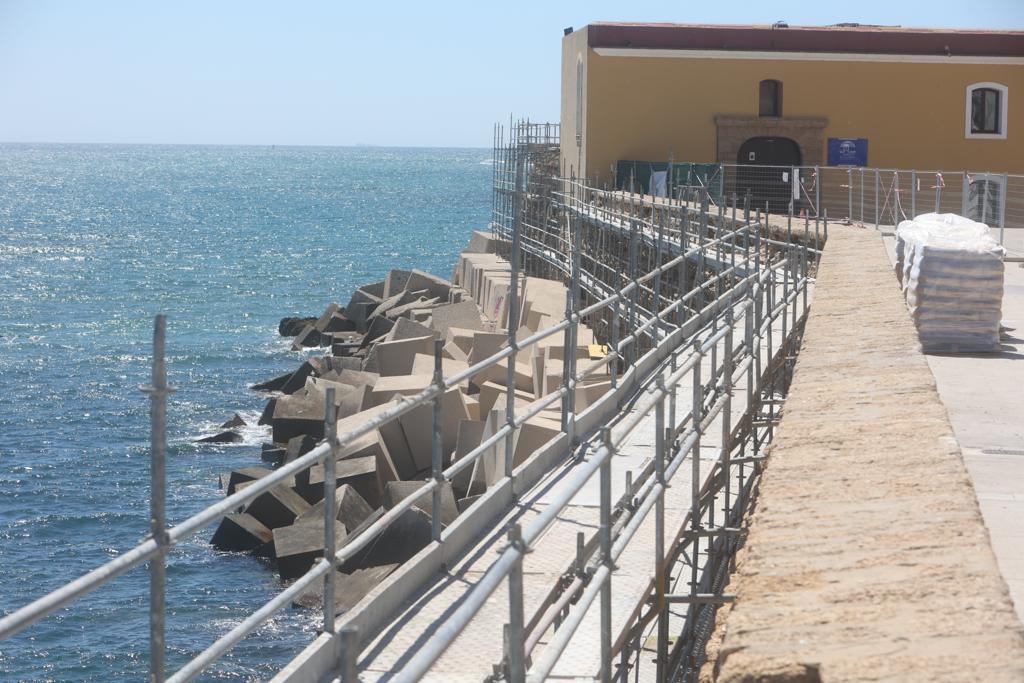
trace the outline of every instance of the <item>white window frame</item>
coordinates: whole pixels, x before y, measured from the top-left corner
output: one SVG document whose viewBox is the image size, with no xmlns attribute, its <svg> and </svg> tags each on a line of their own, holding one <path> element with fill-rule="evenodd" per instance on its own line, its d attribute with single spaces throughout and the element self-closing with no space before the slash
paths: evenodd
<svg viewBox="0 0 1024 683">
<path fill-rule="evenodd" d="M 968 85 L 965 92 L 965 139 L 1006 139 L 1008 126 L 1008 87 L 1002 84 L 993 82 L 981 82 Z M 987 133 L 972 133 L 972 95 L 973 91 L 982 88 L 988 88 L 1000 92 L 1000 132 L 995 134 Z"/>
</svg>

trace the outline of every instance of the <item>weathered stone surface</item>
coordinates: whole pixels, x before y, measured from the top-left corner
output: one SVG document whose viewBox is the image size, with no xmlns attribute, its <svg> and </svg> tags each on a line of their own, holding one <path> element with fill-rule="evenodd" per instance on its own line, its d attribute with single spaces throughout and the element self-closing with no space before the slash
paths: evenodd
<svg viewBox="0 0 1024 683">
<path fill-rule="evenodd" d="M 379 505 L 382 493 L 376 471 L 377 459 L 374 455 L 355 458 L 347 458 L 337 461 L 335 465 L 336 485 L 347 484 L 351 486 L 373 507 Z M 297 489 L 307 500 L 315 502 L 323 499 L 324 466 L 320 464 L 309 469 L 308 485 L 297 483 Z"/>
<path fill-rule="evenodd" d="M 239 443 L 243 441 L 242 436 L 236 432 L 232 431 L 225 431 L 208 437 L 201 438 L 196 440 L 196 443 Z"/>
<path fill-rule="evenodd" d="M 447 302 L 452 283 L 442 278 L 438 277 L 417 269 L 413 269 L 409 275 L 405 288 L 409 291 L 429 290 L 431 297 L 435 297 L 442 301 Z"/>
<path fill-rule="evenodd" d="M 963 457 L 893 274 L 879 232 L 830 225 L 794 377 L 759 486 L 758 499 L 728 592 L 736 594 L 735 604 L 717 617 L 719 626 L 705 671 L 721 683 L 793 679 L 774 677 L 778 671 L 805 676 L 813 668 L 829 683 L 853 681 L 955 681 L 1018 682 L 1024 679 L 1024 634 L 1001 576 Z"/>
<path fill-rule="evenodd" d="M 473 301 L 465 301 L 460 303 L 437 306 L 433 309 L 431 326 L 440 333 L 441 337 L 447 339 L 449 330 L 453 328 L 483 331 L 483 326 L 479 310 Z"/>
<path fill-rule="evenodd" d="M 252 481 L 258 479 L 271 473 L 271 470 L 260 467 L 247 467 L 234 470 L 229 474 L 226 490 L 226 495 L 231 495 L 235 492 L 238 485 L 243 482 Z"/>
<path fill-rule="evenodd" d="M 270 463 L 276 467 L 280 465 L 284 460 L 286 453 L 286 448 L 271 444 L 263 444 L 261 452 L 261 460 L 265 462 Z"/>
<path fill-rule="evenodd" d="M 319 318 L 315 321 L 314 326 L 317 331 L 322 332 L 327 331 L 328 324 L 333 317 L 341 311 L 340 306 L 336 303 L 331 302 L 326 308 Z"/>
<path fill-rule="evenodd" d="M 276 407 L 277 398 L 270 398 L 268 401 L 257 423 L 259 425 L 272 425 L 273 414 Z"/>
<path fill-rule="evenodd" d="M 380 405 L 389 402 L 395 397 L 412 396 L 422 391 L 430 385 L 432 377 L 428 374 L 412 374 L 410 375 L 398 375 L 382 377 L 377 381 L 371 393 L 371 400 L 374 405 Z"/>
<path fill-rule="evenodd" d="M 344 484 L 335 489 L 335 517 L 345 528 L 350 533 L 360 526 L 368 518 L 373 514 L 373 509 L 352 485 Z M 308 511 L 296 517 L 296 523 L 301 523 L 306 520 L 318 517 L 322 519 L 324 514 L 324 501 L 322 498 Z"/>
<path fill-rule="evenodd" d="M 284 463 L 288 463 L 309 452 L 316 446 L 317 440 L 308 435 L 298 435 L 288 440 L 285 452 Z"/>
<path fill-rule="evenodd" d="M 239 513 L 226 515 L 221 521 L 211 540 L 211 544 L 219 550 L 228 551 L 244 552 L 251 551 L 272 540 L 272 531 L 254 517 L 246 513 Z"/>
<path fill-rule="evenodd" d="M 310 504 L 291 488 L 287 486 L 279 485 L 260 495 L 250 502 L 245 511 L 270 529 L 274 529 L 292 524 L 298 515 L 309 510 Z"/>
<path fill-rule="evenodd" d="M 316 329 L 314 325 L 308 325 L 295 337 L 292 346 L 292 350 L 300 350 L 304 348 L 319 347 L 323 342 L 323 336 L 320 331 Z"/>
<path fill-rule="evenodd" d="M 274 552 L 276 557 L 279 574 L 282 580 L 287 581 L 297 578 L 309 570 L 312 566 L 324 553 L 324 521 L 322 517 L 312 517 L 290 525 L 273 529 Z M 345 527 L 341 524 L 335 524 L 335 547 L 340 547 L 346 535 Z"/>
<path fill-rule="evenodd" d="M 399 564 L 390 564 L 356 570 L 348 574 L 337 571 L 335 582 L 335 616 L 340 615 L 349 611 L 366 595 L 397 568 Z M 315 582 L 310 588 L 295 600 L 294 604 L 301 607 L 312 608 L 321 608 L 323 604 L 323 582 Z"/>
<path fill-rule="evenodd" d="M 340 313 L 336 313 L 327 321 L 323 331 L 327 333 L 352 332 L 356 332 L 356 324 Z"/>
<path fill-rule="evenodd" d="M 468 354 L 468 361 L 471 366 L 491 356 L 496 353 L 508 343 L 508 335 L 504 333 L 474 332 L 472 339 L 472 346 Z"/>
<path fill-rule="evenodd" d="M 421 481 L 402 481 L 389 483 L 385 489 L 383 504 L 386 509 L 390 509 L 406 498 L 415 493 L 425 483 Z M 441 487 L 441 521 L 444 526 L 451 524 L 459 514 L 457 503 L 450 483 L 446 482 Z M 413 505 L 430 516 L 432 511 L 432 493 L 427 493 L 414 501 Z"/>
<path fill-rule="evenodd" d="M 431 467 L 433 434 L 433 407 L 427 403 L 414 408 L 400 417 L 399 421 L 404 432 L 416 470 L 420 472 Z M 459 423 L 469 418 L 463 399 L 463 393 L 455 386 L 444 393 L 442 400 L 442 461 L 447 464 L 456 445 Z"/>
<path fill-rule="evenodd" d="M 256 391 L 280 391 L 285 386 L 292 375 L 292 373 L 288 373 L 257 384 L 251 385 L 249 389 Z"/>
<path fill-rule="evenodd" d="M 416 353 L 433 353 L 433 338 L 428 336 L 392 341 L 386 341 L 377 343 L 371 352 L 376 360 L 376 368 L 371 367 L 369 359 L 364 369 L 368 371 L 376 372 L 383 376 L 403 375 L 409 373 Z"/>
<path fill-rule="evenodd" d="M 231 429 L 233 428 L 247 426 L 247 424 L 243 418 L 237 413 L 234 413 L 232 417 L 228 420 L 219 426 L 222 429 Z"/>
<path fill-rule="evenodd" d="M 308 359 L 294 372 L 290 375 L 288 379 L 280 389 L 284 394 L 291 394 L 301 389 L 305 386 L 307 378 L 314 374 L 320 368 L 312 363 L 313 359 Z"/>
<path fill-rule="evenodd" d="M 385 316 L 377 316 L 372 319 L 360 343 L 363 347 L 368 346 L 370 343 L 386 336 L 394 326 L 396 322 Z"/>
<path fill-rule="evenodd" d="M 323 397 L 317 394 L 310 395 L 303 393 L 297 393 L 293 395 L 280 397 L 276 402 L 272 424 L 272 440 L 279 443 L 286 443 L 294 437 L 302 435 L 309 435 L 318 440 L 323 439 L 324 429 L 325 406 Z"/>
<path fill-rule="evenodd" d="M 362 568 L 404 563 L 429 544 L 431 540 L 431 521 L 429 516 L 420 509 L 413 507 L 402 514 L 382 532 L 375 543 L 370 544 L 342 565 L 341 570 L 347 573 Z M 358 528 L 352 535 L 357 536 L 359 532 Z"/>
<path fill-rule="evenodd" d="M 386 298 L 392 296 L 406 290 L 407 283 L 411 274 L 411 270 L 395 269 L 391 269 L 385 279 L 385 285 L 383 295 Z"/>
<path fill-rule="evenodd" d="M 465 512 L 476 502 L 483 496 L 480 495 L 461 498 L 458 502 L 458 507 L 460 514 Z"/>
<path fill-rule="evenodd" d="M 398 318 L 395 322 L 394 326 L 388 334 L 385 340 L 390 342 L 425 337 L 438 338 L 439 334 L 436 330 L 406 318 Z"/>
<path fill-rule="evenodd" d="M 416 470 L 403 429 L 397 420 L 391 420 L 378 428 L 381 440 L 389 456 L 389 462 L 393 464 L 388 469 L 393 469 L 399 473 L 401 480 L 415 477 Z M 338 421 L 338 434 L 341 436 L 358 428 L 381 413 L 390 408 L 392 404 L 388 403 L 383 405 L 374 407 Z"/>
<path fill-rule="evenodd" d="M 458 426 L 456 447 L 451 457 L 451 462 L 455 463 L 481 444 L 485 425 L 482 421 L 471 419 L 460 421 Z M 460 497 L 465 496 L 470 487 L 474 466 L 468 466 L 456 474 L 452 479 L 452 483 L 455 490 Z"/>
<path fill-rule="evenodd" d="M 289 337 L 294 337 L 309 325 L 315 324 L 317 319 L 313 317 L 286 317 L 281 319 L 278 329 L 280 336 Z"/>
</svg>

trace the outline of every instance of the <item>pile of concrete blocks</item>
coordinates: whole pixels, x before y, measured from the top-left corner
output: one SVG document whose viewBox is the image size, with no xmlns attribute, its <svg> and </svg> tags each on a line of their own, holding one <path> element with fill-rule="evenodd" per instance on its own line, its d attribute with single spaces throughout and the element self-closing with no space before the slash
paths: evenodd
<svg viewBox="0 0 1024 683">
<path fill-rule="evenodd" d="M 269 395 L 260 423 L 270 426 L 272 441 L 262 449 L 266 467 L 241 468 L 227 477 L 227 494 L 247 487 L 276 468 L 308 453 L 323 438 L 327 390 L 333 388 L 340 437 L 362 426 L 399 402 L 425 391 L 433 381 L 438 348 L 443 377 L 453 377 L 508 345 L 510 324 L 519 340 L 562 319 L 567 291 L 559 281 L 520 277 L 520 314 L 509 320 L 508 295 L 511 282 L 509 264 L 492 253 L 494 242 L 483 232 L 474 234 L 469 249 L 459 257 L 454 283 L 418 270 L 391 270 L 384 280 L 357 288 L 344 308 L 332 303 L 319 317 L 283 319 L 282 331 L 330 336 L 331 354 L 307 358 L 296 370 L 252 387 Z M 432 472 L 433 406 L 425 403 L 345 445 L 336 459 L 336 544 L 339 548 L 423 484 Z M 323 465 L 316 465 L 271 489 L 222 521 L 211 542 L 222 550 L 251 552 L 274 562 L 283 581 L 292 580 L 307 570 L 324 551 Z M 441 452 L 444 468 L 465 457 L 505 425 L 509 388 L 508 359 L 465 379 L 442 394 Z M 421 499 L 367 552 L 361 552 L 341 566 L 337 610 L 348 609 L 382 577 L 430 543 L 431 496 Z M 556 334 L 517 354 L 512 375 L 515 413 L 522 414 L 538 399 L 561 388 L 564 358 L 563 335 Z M 442 491 L 441 525 L 448 525 L 505 475 L 506 441 L 502 440 L 456 476 Z M 534 452 L 562 432 L 558 402 L 517 428 L 511 441 L 513 466 L 520 465 Z M 577 390 L 577 409 L 586 408 L 611 388 L 606 370 L 589 378 Z M 578 346 L 573 351 L 581 367 L 589 359 L 592 331 L 581 325 Z M 312 593 L 297 602 L 316 603 Z"/>
</svg>

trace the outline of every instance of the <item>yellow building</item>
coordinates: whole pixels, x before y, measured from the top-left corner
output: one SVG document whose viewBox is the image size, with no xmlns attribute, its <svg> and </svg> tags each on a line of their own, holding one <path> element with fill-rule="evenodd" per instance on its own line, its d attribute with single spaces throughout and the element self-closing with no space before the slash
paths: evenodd
<svg viewBox="0 0 1024 683">
<path fill-rule="evenodd" d="M 596 23 L 566 34 L 562 47 L 561 144 L 564 166 L 608 184 L 618 161 L 633 160 L 796 166 L 854 165 L 875 168 L 972 170 L 1024 174 L 1024 32 L 935 30 L 848 25 L 816 27 Z"/>
</svg>

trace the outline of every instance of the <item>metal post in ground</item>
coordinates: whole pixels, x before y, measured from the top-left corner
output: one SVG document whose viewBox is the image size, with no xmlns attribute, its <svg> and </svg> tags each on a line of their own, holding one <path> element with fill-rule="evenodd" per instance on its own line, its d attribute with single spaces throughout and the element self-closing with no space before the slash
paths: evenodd
<svg viewBox="0 0 1024 683">
<path fill-rule="evenodd" d="M 915 218 L 917 214 L 916 209 L 916 195 L 918 187 L 917 173 L 915 169 L 911 171 L 911 219 Z"/>
<path fill-rule="evenodd" d="M 724 478 L 724 525 L 728 526 L 732 509 L 731 492 L 731 471 L 732 429 L 731 417 L 733 382 L 733 355 L 734 351 L 733 340 L 733 313 L 730 308 L 725 315 L 725 321 L 726 331 L 724 341 L 722 388 L 724 401 L 722 410 L 721 455 L 721 468 Z"/>
<path fill-rule="evenodd" d="M 515 387 L 517 348 L 516 333 L 519 323 L 518 294 L 519 282 L 518 278 L 520 239 L 522 228 L 524 206 L 525 160 L 521 163 L 517 163 L 515 214 L 513 225 L 509 264 L 510 268 L 510 284 L 508 297 L 507 330 L 508 344 L 511 350 L 507 363 L 506 423 L 510 429 L 505 438 L 505 457 L 504 468 L 505 476 L 511 478 L 514 464 L 513 460 L 515 433 Z"/>
<path fill-rule="evenodd" d="M 864 223 L 864 186 L 865 180 L 864 175 L 865 171 L 863 167 L 860 170 L 860 222 L 862 226 Z"/>
<path fill-rule="evenodd" d="M 357 660 L 358 656 L 358 632 L 356 627 L 349 626 L 342 629 L 339 634 L 340 643 L 339 676 L 341 683 L 359 683 Z"/>
<path fill-rule="evenodd" d="M 880 214 L 879 198 L 880 182 L 879 173 L 878 169 L 875 169 L 874 174 L 875 185 L 874 204 L 874 223 L 876 230 L 879 226 Z"/>
<path fill-rule="evenodd" d="M 510 527 L 508 535 L 510 546 L 517 548 L 520 552 L 509 574 L 509 620 L 505 645 L 508 670 L 507 680 L 511 683 L 524 683 L 526 673 L 524 601 L 523 556 L 525 551 L 520 526 L 517 522 Z"/>
<path fill-rule="evenodd" d="M 166 557 L 169 541 L 166 529 L 166 425 L 167 396 L 176 390 L 167 383 L 165 354 L 166 338 L 166 315 L 158 314 L 154 321 L 153 348 L 153 359 L 151 383 L 140 388 L 150 399 L 151 480 L 150 485 L 151 510 L 150 515 L 150 529 L 153 540 L 157 543 L 160 552 L 149 562 L 150 578 L 149 632 L 150 642 L 150 670 L 149 679 L 151 683 L 162 683 L 165 678 Z"/>
<path fill-rule="evenodd" d="M 600 589 L 600 645 L 601 657 L 599 679 L 603 683 L 611 683 L 612 612 L 611 595 L 611 572 L 613 568 L 611 554 L 612 545 L 611 498 L 611 461 L 614 454 L 610 428 L 602 427 L 602 442 L 607 452 L 600 466 L 600 548 L 602 564 L 608 568 L 609 574 Z"/>
<path fill-rule="evenodd" d="M 815 213 L 816 225 L 821 212 L 821 187 L 822 181 L 819 166 L 814 166 L 815 182 Z"/>
<path fill-rule="evenodd" d="M 619 308 L 621 304 L 621 299 L 617 298 L 613 304 L 611 315 L 610 344 L 609 353 L 614 354 L 614 358 L 609 362 L 609 369 L 611 385 L 613 389 L 618 387 L 619 345 Z"/>
<path fill-rule="evenodd" d="M 691 423 L 694 434 L 694 443 L 691 450 L 692 469 L 690 525 L 692 534 L 690 591 L 691 601 L 688 607 L 687 624 L 692 624 L 696 609 L 696 595 L 698 591 L 698 569 L 700 550 L 700 490 L 701 486 L 700 441 L 703 410 L 703 387 L 701 379 L 701 368 L 702 356 L 699 339 L 693 341 L 693 351 L 697 358 L 692 371 L 692 402 Z"/>
<path fill-rule="evenodd" d="M 941 195 L 944 183 L 941 173 L 936 173 L 936 183 L 935 187 L 936 191 L 935 196 L 935 204 L 934 213 L 940 213 L 941 201 Z"/>
<path fill-rule="evenodd" d="M 432 423 L 433 430 L 432 439 L 432 477 L 435 483 L 432 493 L 432 539 L 436 542 L 440 542 L 442 527 L 441 521 L 442 501 L 442 485 L 445 481 L 443 472 L 442 451 L 442 408 L 444 391 L 442 361 L 442 340 L 436 339 L 434 343 L 434 369 L 432 382 L 438 393 L 433 398 Z"/>
<path fill-rule="evenodd" d="M 847 169 L 848 178 L 847 182 L 848 194 L 848 219 L 852 224 L 853 218 L 853 198 L 852 175 L 852 169 Z"/>
<path fill-rule="evenodd" d="M 324 559 L 332 566 L 324 577 L 323 602 L 323 632 L 328 633 L 335 633 L 335 607 L 336 573 L 335 569 L 337 508 L 335 503 L 336 493 L 336 462 L 339 452 L 339 442 L 337 436 L 337 407 L 334 388 L 328 388 L 325 393 L 325 439 L 330 448 L 330 452 L 324 461 L 324 496 L 323 500 L 324 510 Z"/>
<path fill-rule="evenodd" d="M 662 396 L 656 405 L 655 421 L 656 425 L 656 440 L 654 457 L 656 482 L 662 487 L 655 502 L 655 581 L 656 607 L 658 614 L 658 636 L 656 662 L 657 681 L 664 681 L 667 655 L 668 623 L 667 604 L 664 598 L 667 587 L 665 576 L 665 513 L 664 490 L 665 483 L 664 468 L 667 451 L 667 444 L 672 442 L 666 436 L 664 401 L 665 389 L 663 377 L 659 375 L 656 379 L 656 385 Z"/>
</svg>

